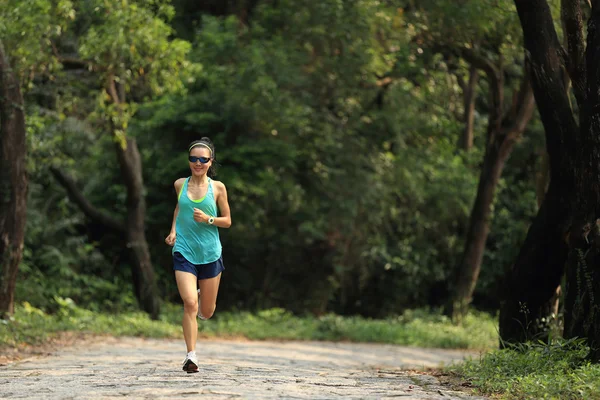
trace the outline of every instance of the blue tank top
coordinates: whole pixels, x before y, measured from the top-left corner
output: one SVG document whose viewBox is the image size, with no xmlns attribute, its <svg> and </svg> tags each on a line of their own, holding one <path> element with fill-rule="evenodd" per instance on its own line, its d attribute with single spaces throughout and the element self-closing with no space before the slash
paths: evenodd
<svg viewBox="0 0 600 400">
<path fill-rule="evenodd" d="M 217 207 L 214 195 L 212 182 L 208 177 L 208 188 L 207 193 L 202 199 L 194 201 L 189 198 L 187 190 L 190 178 L 187 178 L 178 196 L 179 211 L 176 220 L 176 240 L 173 248 L 172 253 L 179 252 L 190 262 L 194 264 L 205 264 L 213 262 L 217 260 L 221 257 L 222 248 L 219 236 L 218 227 L 207 223 L 202 223 L 196 222 L 193 218 L 193 209 L 198 208 L 208 215 L 215 217 L 217 216 Z"/>
</svg>

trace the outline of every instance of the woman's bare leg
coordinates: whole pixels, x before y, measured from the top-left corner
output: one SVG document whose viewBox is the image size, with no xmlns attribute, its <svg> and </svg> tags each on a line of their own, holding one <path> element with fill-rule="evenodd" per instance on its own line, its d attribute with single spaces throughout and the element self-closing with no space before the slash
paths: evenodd
<svg viewBox="0 0 600 400">
<path fill-rule="evenodd" d="M 197 336 L 197 330 L 198 330 L 196 317 L 198 310 L 198 296 L 196 282 L 196 276 L 191 273 L 180 271 L 175 271 L 175 275 L 178 289 L 184 305 L 184 312 L 182 322 L 184 337 L 187 349 L 188 352 L 195 351 Z"/>
<path fill-rule="evenodd" d="M 215 277 L 208 279 L 203 279 L 198 281 L 200 288 L 200 312 L 201 316 L 205 319 L 209 319 L 213 314 L 216 308 L 216 303 L 219 286 L 221 277 L 221 273 Z M 196 297 L 197 299 L 197 292 Z"/>
</svg>

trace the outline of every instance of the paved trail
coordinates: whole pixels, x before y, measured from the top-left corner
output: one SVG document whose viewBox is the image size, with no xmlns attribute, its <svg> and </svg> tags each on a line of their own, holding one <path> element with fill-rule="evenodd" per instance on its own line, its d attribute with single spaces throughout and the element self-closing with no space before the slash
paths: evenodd
<svg viewBox="0 0 600 400">
<path fill-rule="evenodd" d="M 48 357 L 32 357 L 0 367 L 0 398 L 55 399 L 176 399 L 191 398 L 214 399 L 395 399 L 483 399 L 448 389 L 432 376 L 407 370 L 448 364 L 474 354 L 447 350 L 419 349 L 387 345 L 345 343 L 200 340 L 197 349 L 201 363 L 200 373 L 188 374 L 180 370 L 185 351 L 180 340 L 155 340 L 135 338 L 103 338 L 100 342 L 65 348 Z"/>
</svg>

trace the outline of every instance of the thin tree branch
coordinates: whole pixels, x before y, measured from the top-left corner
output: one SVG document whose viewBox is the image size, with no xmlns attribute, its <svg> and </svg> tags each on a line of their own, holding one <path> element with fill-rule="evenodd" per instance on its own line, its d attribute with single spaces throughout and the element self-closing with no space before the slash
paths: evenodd
<svg viewBox="0 0 600 400">
<path fill-rule="evenodd" d="M 517 105 L 517 114 L 507 131 L 507 135 L 511 138 L 515 138 L 521 135 L 525 129 L 533 114 L 535 107 L 535 101 L 533 91 L 531 84 L 529 69 L 527 66 L 526 69 L 518 96 Z"/>
<path fill-rule="evenodd" d="M 99 223 L 114 231 L 125 234 L 126 230 L 125 224 L 93 206 L 85 197 L 82 192 L 78 189 L 74 179 L 62 170 L 56 167 L 50 167 L 51 172 L 55 178 L 66 190 L 69 198 L 77 205 L 86 216 L 95 222 Z"/>
<path fill-rule="evenodd" d="M 461 90 L 465 91 L 466 89 L 467 84 L 466 83 L 465 77 L 458 73 L 453 74 L 456 78 L 457 83 L 461 89 Z"/>
<path fill-rule="evenodd" d="M 464 113 L 462 117 L 464 124 L 463 132 L 458 143 L 460 148 L 469 151 L 473 144 L 474 120 L 475 103 L 476 93 L 476 88 L 478 81 L 478 69 L 472 65 L 469 69 L 468 83 L 463 83 L 462 88 Z"/>
<path fill-rule="evenodd" d="M 488 127 L 488 142 L 492 139 L 491 136 L 494 132 L 498 132 L 501 128 L 503 104 L 504 86 L 502 70 L 490 60 L 481 56 L 471 49 L 462 47 L 459 51 L 461 56 L 474 67 L 483 70 L 486 74 L 489 84 L 491 93 L 490 98 L 491 102 L 490 107 Z"/>
<path fill-rule="evenodd" d="M 108 78 L 107 79 L 107 87 L 106 89 L 111 98 L 112 101 L 116 104 L 120 104 L 120 98 L 117 90 L 116 85 L 113 74 L 109 74 Z"/>
<path fill-rule="evenodd" d="M 497 81 L 500 80 L 501 72 L 499 68 L 491 61 L 483 57 L 478 54 L 473 50 L 468 48 L 459 48 L 460 56 L 468 62 L 475 67 L 484 71 L 489 78 Z"/>
<path fill-rule="evenodd" d="M 126 94 L 125 85 L 121 83 L 118 83 L 117 85 L 119 94 L 120 104 L 126 103 Z"/>
</svg>

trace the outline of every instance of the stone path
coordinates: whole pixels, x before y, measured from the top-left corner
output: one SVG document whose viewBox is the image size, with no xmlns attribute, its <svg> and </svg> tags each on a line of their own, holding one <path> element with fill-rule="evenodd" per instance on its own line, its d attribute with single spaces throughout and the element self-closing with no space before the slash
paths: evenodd
<svg viewBox="0 0 600 400">
<path fill-rule="evenodd" d="M 99 342 L 62 349 L 49 357 L 32 357 L 0 367 L 0 398 L 55 399 L 176 399 L 192 398 L 213 399 L 430 399 L 484 399 L 451 390 L 434 377 L 414 370 L 448 364 L 476 354 L 449 350 L 420 349 L 388 345 L 345 343 L 199 340 L 197 352 L 201 362 L 200 373 L 188 374 L 180 369 L 186 351 L 181 340 L 157 340 L 134 338 L 115 338 L 107 337 Z"/>
</svg>

